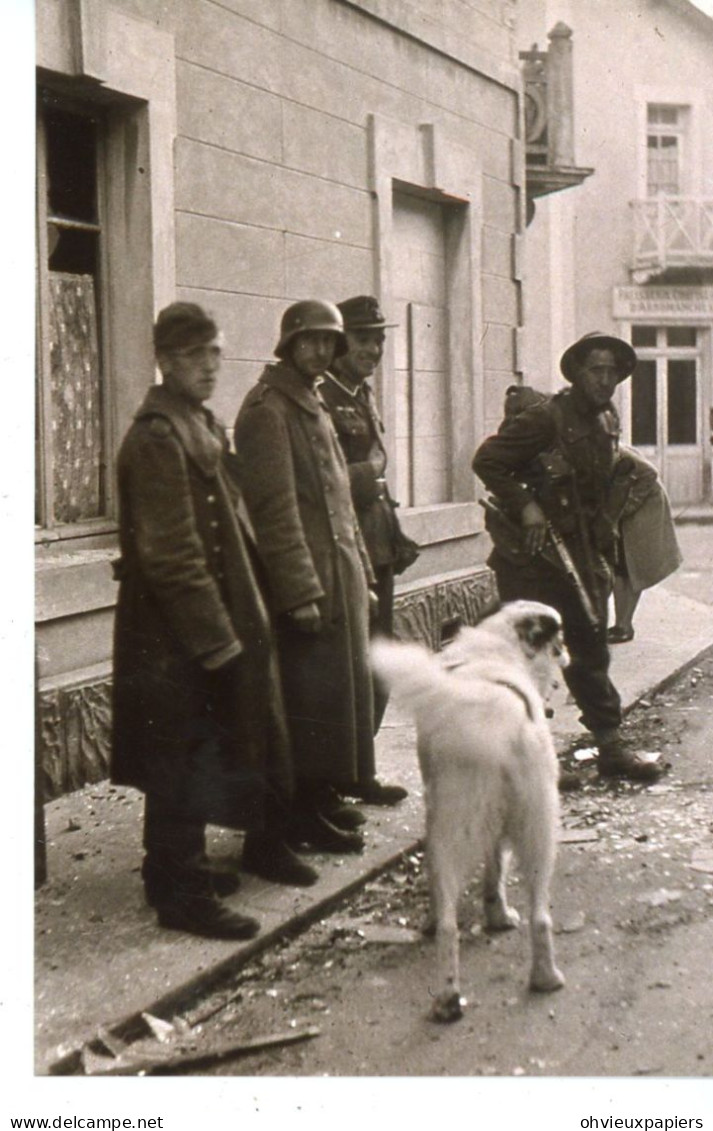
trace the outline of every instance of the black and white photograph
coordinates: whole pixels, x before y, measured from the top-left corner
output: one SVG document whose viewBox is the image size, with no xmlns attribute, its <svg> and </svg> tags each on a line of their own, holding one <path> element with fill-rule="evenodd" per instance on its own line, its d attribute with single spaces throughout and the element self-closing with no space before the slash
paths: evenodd
<svg viewBox="0 0 713 1131">
<path fill-rule="evenodd" d="M 5 368 L 20 403 L 5 406 L 2 507 L 8 572 L 2 618 L 7 780 L 5 1024 L 8 1128 L 161 1128 L 360 1121 L 419 1128 L 453 1117 L 476 1126 L 711 1131 L 713 1089 L 713 0 L 7 0 L 6 165 Z"/>
</svg>

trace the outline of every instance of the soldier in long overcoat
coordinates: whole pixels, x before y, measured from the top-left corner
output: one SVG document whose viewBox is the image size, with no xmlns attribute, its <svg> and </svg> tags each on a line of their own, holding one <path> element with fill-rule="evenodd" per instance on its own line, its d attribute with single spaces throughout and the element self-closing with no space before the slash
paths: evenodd
<svg viewBox="0 0 713 1131">
<path fill-rule="evenodd" d="M 373 704 L 368 655 L 369 582 L 372 576 L 352 505 L 347 469 L 329 414 L 314 384 L 344 345 L 341 315 L 332 304 L 311 301 L 294 304 L 283 315 L 277 363 L 268 365 L 240 408 L 234 429 L 241 483 L 267 578 L 268 599 L 276 621 L 279 658 L 296 780 L 296 840 L 327 851 L 360 851 L 364 841 L 354 827 L 362 816 L 336 803 L 334 790 L 344 794 L 353 783 L 374 778 Z"/>
<path fill-rule="evenodd" d="M 145 791 L 144 878 L 147 900 L 156 907 L 160 924 L 218 937 L 247 937 L 259 928 L 255 920 L 237 914 L 217 899 L 205 861 L 205 824 L 209 822 L 247 830 L 242 867 L 287 882 L 312 882 L 316 876 L 283 842 L 293 782 L 275 650 L 267 608 L 257 581 L 249 521 L 239 515 L 241 499 L 229 472 L 226 434 L 203 404 L 214 389 L 220 354 L 215 323 L 195 304 L 175 303 L 160 313 L 153 333 L 163 384 L 151 387 L 123 442 L 118 460 L 121 559 L 115 564 L 119 587 L 115 627 L 112 781 Z"/>
</svg>

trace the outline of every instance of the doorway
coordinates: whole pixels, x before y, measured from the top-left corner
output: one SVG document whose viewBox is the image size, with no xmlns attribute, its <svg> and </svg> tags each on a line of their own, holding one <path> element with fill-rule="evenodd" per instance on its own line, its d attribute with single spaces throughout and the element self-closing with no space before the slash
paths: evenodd
<svg viewBox="0 0 713 1131">
<path fill-rule="evenodd" d="M 671 326 L 631 325 L 631 341 L 640 359 L 629 384 L 631 443 L 656 467 L 673 504 L 693 504 L 704 499 L 704 444 L 708 438 L 704 433 L 705 410 L 702 374 L 702 348 L 704 332 L 701 328 L 687 325 Z"/>
</svg>

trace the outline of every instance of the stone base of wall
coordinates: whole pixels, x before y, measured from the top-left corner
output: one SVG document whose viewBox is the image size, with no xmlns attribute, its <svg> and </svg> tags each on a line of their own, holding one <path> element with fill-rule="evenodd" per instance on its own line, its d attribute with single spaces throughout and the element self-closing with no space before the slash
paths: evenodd
<svg viewBox="0 0 713 1131">
<path fill-rule="evenodd" d="M 39 686 L 39 742 L 43 800 L 48 801 L 108 776 L 109 762 L 111 711 L 111 673 L 107 664 L 74 676 L 60 685 Z M 457 623 L 475 624 L 497 606 L 497 592 L 493 575 L 487 567 L 481 566 L 476 569 L 424 579 L 398 588 L 395 600 L 395 633 L 401 639 L 419 640 L 437 651 L 450 628 Z"/>
<path fill-rule="evenodd" d="M 111 715 L 111 674 L 109 664 L 76 673 L 71 682 L 65 681 L 61 685 L 39 686 L 38 725 L 43 799 L 47 801 L 78 789 L 87 784 L 108 777 Z"/>
<path fill-rule="evenodd" d="M 439 650 L 445 637 L 458 624 L 475 625 L 485 616 L 494 611 L 499 601 L 494 575 L 487 566 L 480 566 L 475 569 L 434 577 L 402 587 L 397 591 L 394 611 L 395 635 L 400 639 L 419 640 L 435 651 Z"/>
</svg>

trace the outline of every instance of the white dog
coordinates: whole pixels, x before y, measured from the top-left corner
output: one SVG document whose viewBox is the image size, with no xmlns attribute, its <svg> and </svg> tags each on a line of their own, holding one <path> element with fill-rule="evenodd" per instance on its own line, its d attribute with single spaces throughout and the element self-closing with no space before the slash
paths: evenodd
<svg viewBox="0 0 713 1131">
<path fill-rule="evenodd" d="M 507 604 L 475 628 L 463 628 L 438 658 L 419 645 L 380 640 L 372 645 L 372 667 L 414 713 L 417 727 L 419 760 L 425 788 L 427 866 L 432 920 L 435 924 L 439 986 L 432 1012 L 434 1020 L 451 1021 L 461 1018 L 457 901 L 477 863 L 484 862 L 484 899 L 486 928 L 503 931 L 517 925 L 520 917 L 506 902 L 506 867 L 509 847 L 513 848 L 528 892 L 532 957 L 530 989 L 547 992 L 560 988 L 565 980 L 555 965 L 548 894 L 555 860 L 559 806 L 556 756 L 543 704 L 569 660 L 563 641 L 560 614 L 538 602 L 518 601 Z"/>
</svg>

